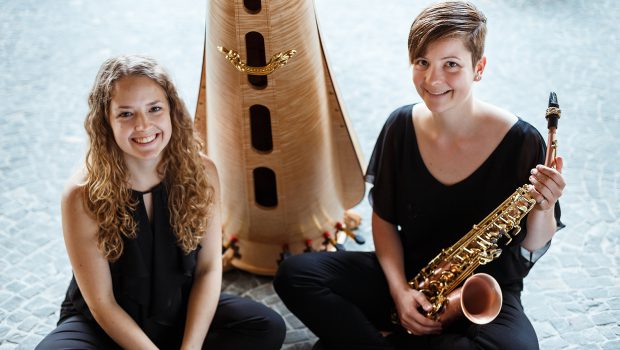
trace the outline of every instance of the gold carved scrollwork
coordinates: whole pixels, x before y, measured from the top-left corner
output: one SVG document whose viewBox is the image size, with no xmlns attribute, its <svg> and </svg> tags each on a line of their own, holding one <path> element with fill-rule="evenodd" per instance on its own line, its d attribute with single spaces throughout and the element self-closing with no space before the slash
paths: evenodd
<svg viewBox="0 0 620 350">
<path fill-rule="evenodd" d="M 265 66 L 257 67 L 248 66 L 247 63 L 242 60 L 239 53 L 234 50 L 230 50 L 221 46 L 217 46 L 218 50 L 225 55 L 225 58 L 238 70 L 243 73 L 246 73 L 252 75 L 268 75 L 274 72 L 274 71 L 287 63 L 289 59 L 293 57 L 298 52 L 293 49 L 275 54 L 271 58 Z"/>
</svg>

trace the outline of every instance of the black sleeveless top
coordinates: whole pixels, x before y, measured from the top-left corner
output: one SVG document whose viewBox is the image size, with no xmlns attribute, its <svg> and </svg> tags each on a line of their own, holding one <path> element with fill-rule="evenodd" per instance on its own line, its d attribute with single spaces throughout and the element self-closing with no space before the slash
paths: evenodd
<svg viewBox="0 0 620 350">
<path fill-rule="evenodd" d="M 370 191 L 369 198 L 374 212 L 383 219 L 397 226 L 403 246 L 407 279 L 412 278 L 444 248 L 451 246 L 469 231 L 473 225 L 481 221 L 519 187 L 529 183 L 529 171 L 538 164 L 544 163 L 546 148 L 544 139 L 534 127 L 520 118 L 510 129 L 497 147 L 481 166 L 465 179 L 453 185 L 445 185 L 436 180 L 425 166 L 419 151 L 412 118 L 412 105 L 406 105 L 394 111 L 387 120 L 378 138 L 367 170 L 366 181 L 374 185 Z M 495 277 L 504 290 L 519 292 L 523 289 L 522 281 L 533 265 L 520 255 L 520 245 L 527 233 L 527 215 L 521 222 L 521 232 L 503 251 L 502 255 L 491 263 L 479 267 L 476 272 L 485 272 Z M 559 223 L 559 205 L 556 212 L 556 219 Z"/>
<path fill-rule="evenodd" d="M 123 238 L 124 244 L 123 254 L 117 261 L 109 264 L 112 280 L 114 296 L 117 302 L 136 322 L 155 343 L 164 336 L 170 337 L 171 332 L 178 333 L 183 331 L 189 294 L 192 284 L 198 249 L 186 255 L 176 243 L 176 238 L 173 233 L 170 224 L 168 206 L 168 194 L 163 182 L 147 192 L 132 191 L 132 198 L 139 203 L 133 214 L 134 219 L 138 226 L 136 239 Z M 65 299 L 62 304 L 59 323 L 69 316 L 80 314 L 89 319 L 95 321 L 73 277 L 70 283 Z M 153 214 L 152 224 L 148 218 L 144 202 L 143 195 L 150 192 L 152 196 Z"/>
</svg>

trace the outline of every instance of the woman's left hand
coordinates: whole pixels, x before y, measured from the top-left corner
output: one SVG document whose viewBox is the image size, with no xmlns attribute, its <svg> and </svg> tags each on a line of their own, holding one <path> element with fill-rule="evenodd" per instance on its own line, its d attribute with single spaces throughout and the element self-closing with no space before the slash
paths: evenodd
<svg viewBox="0 0 620 350">
<path fill-rule="evenodd" d="M 542 165 L 537 165 L 531 172 L 529 180 L 532 185 L 530 189 L 530 193 L 536 201 L 535 209 L 543 210 L 545 211 L 554 208 L 555 204 L 560 197 L 566 184 L 562 175 L 563 162 L 563 158 L 558 156 L 555 161 L 556 169 Z"/>
</svg>

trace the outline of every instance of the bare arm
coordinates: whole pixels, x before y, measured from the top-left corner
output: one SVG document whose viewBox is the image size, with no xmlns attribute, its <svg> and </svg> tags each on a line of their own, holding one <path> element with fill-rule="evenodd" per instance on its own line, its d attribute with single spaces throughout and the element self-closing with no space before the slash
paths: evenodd
<svg viewBox="0 0 620 350">
<path fill-rule="evenodd" d="M 112 281 L 108 262 L 97 248 L 97 236 L 98 226 L 88 213 L 83 200 L 83 187 L 72 182 L 63 195 L 61 206 L 63 231 L 66 247 L 76 280 L 84 299 L 96 321 L 113 340 L 125 349 L 156 349 L 156 347 L 130 316 L 118 305 L 114 297 L 112 286 Z"/>
<path fill-rule="evenodd" d="M 376 254 L 387 279 L 391 295 L 395 303 L 398 315 L 402 326 L 412 333 L 417 335 L 428 334 L 435 334 L 441 332 L 441 324 L 427 318 L 418 311 L 418 307 L 421 306 L 430 311 L 431 305 L 422 293 L 409 287 L 405 275 L 403 250 L 401 241 L 395 226 L 383 219 L 373 212 L 372 217 L 372 225 L 373 239 L 375 244 Z"/>
<path fill-rule="evenodd" d="M 554 213 L 555 204 L 560 197 L 566 184 L 561 173 L 563 166 L 563 161 L 562 157 L 557 157 L 556 162 L 556 169 L 540 165 L 533 169 L 531 173 L 530 180 L 533 186 L 530 191 L 537 203 L 530 213 L 527 222 L 527 235 L 521 245 L 529 251 L 534 251 L 544 246 L 554 235 L 556 231 L 556 223 Z"/>
<path fill-rule="evenodd" d="M 182 347 L 180 349 L 202 349 L 203 344 L 219 301 L 222 277 L 221 238 L 220 198 L 219 179 L 214 163 L 209 159 L 205 157 L 205 165 L 209 179 L 214 191 L 214 200 L 211 210 L 207 229 L 201 241 L 202 248 L 199 252 L 193 285 L 191 290 Z"/>
</svg>

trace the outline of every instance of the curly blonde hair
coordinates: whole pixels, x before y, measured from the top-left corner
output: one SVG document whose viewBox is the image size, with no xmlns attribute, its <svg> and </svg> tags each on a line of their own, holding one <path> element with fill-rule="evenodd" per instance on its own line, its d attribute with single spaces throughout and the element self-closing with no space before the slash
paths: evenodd
<svg viewBox="0 0 620 350">
<path fill-rule="evenodd" d="M 123 153 L 115 141 L 108 117 L 111 100 L 116 81 L 127 76 L 145 76 L 157 83 L 165 91 L 169 105 L 172 129 L 170 141 L 164 150 L 162 158 L 157 169 L 169 194 L 168 205 L 170 216 L 170 224 L 177 239 L 177 243 L 186 254 L 195 250 L 206 228 L 213 199 L 213 188 L 210 184 L 200 155 L 201 143 L 194 131 L 191 118 L 168 74 L 153 58 L 135 55 L 125 55 L 108 59 L 102 64 L 88 98 L 89 110 L 85 122 L 85 128 L 90 140 L 86 156 L 85 203 L 99 226 L 97 237 L 98 247 L 106 259 L 111 262 L 115 261 L 123 254 L 123 237 L 135 238 L 137 234 L 137 224 L 131 214 L 136 210 L 138 203 L 132 199 L 128 171 L 123 157 Z"/>
</svg>

